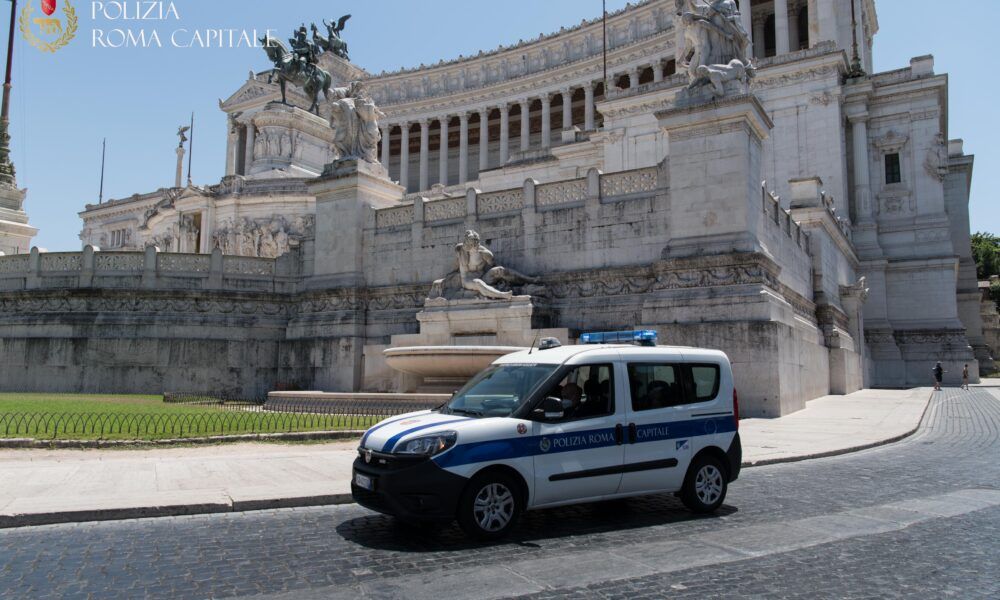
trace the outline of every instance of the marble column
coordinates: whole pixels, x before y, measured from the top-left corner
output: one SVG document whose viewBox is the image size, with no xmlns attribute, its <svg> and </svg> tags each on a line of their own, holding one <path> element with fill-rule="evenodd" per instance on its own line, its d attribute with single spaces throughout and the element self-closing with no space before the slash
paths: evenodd
<svg viewBox="0 0 1000 600">
<path fill-rule="evenodd" d="M 765 29 L 766 19 L 759 17 L 753 21 L 752 38 L 758 41 L 754 44 L 753 53 L 755 58 L 761 59 L 766 57 L 765 36 Z"/>
<path fill-rule="evenodd" d="M 250 121 L 246 126 L 247 135 L 246 142 L 243 175 L 248 175 L 250 171 L 250 167 L 254 158 L 254 153 L 256 133 L 255 125 Z"/>
<path fill-rule="evenodd" d="M 633 68 L 628 72 L 629 78 L 629 89 L 634 90 L 638 88 L 639 82 L 640 72 L 638 68 Z"/>
<path fill-rule="evenodd" d="M 520 138 L 520 150 L 525 151 L 529 149 L 530 145 L 530 102 L 527 98 L 520 101 L 521 115 Z"/>
<path fill-rule="evenodd" d="M 439 166 L 439 183 L 444 186 L 448 186 L 448 170 L 449 148 L 449 126 L 450 116 L 445 116 L 439 119 L 440 125 L 440 143 Z"/>
<path fill-rule="evenodd" d="M 740 4 L 741 24 L 746 31 L 751 44 L 748 54 L 750 56 L 754 55 L 752 47 L 754 39 L 752 20 L 752 0 L 740 0 Z"/>
<path fill-rule="evenodd" d="M 230 121 L 229 133 L 227 139 L 226 169 L 225 174 L 228 176 L 234 175 L 236 172 L 238 137 L 237 125 Z"/>
<path fill-rule="evenodd" d="M 499 107 L 501 116 L 500 133 L 500 165 L 506 164 L 509 159 L 509 131 L 510 127 L 509 120 L 509 107 L 506 103 Z"/>
<path fill-rule="evenodd" d="M 572 108 L 572 89 L 563 89 L 561 92 L 563 102 L 562 103 L 562 130 L 568 130 L 573 127 Z"/>
<path fill-rule="evenodd" d="M 552 94 L 546 93 L 540 97 L 542 110 L 541 139 L 541 145 L 543 148 L 547 148 L 551 146 L 551 104 Z"/>
<path fill-rule="evenodd" d="M 789 25 L 788 0 L 775 0 L 774 4 L 775 8 L 775 27 L 776 49 L 776 54 L 781 55 L 789 52 Z"/>
<path fill-rule="evenodd" d="M 468 144 L 469 130 L 468 126 L 469 116 L 467 112 L 463 112 L 459 115 L 460 123 L 460 138 L 459 161 L 459 169 L 458 184 L 465 184 L 468 179 Z"/>
<path fill-rule="evenodd" d="M 408 191 L 409 183 L 409 154 L 410 132 L 410 124 L 405 122 L 400 125 L 401 132 L 400 166 L 398 182 L 404 189 Z"/>
<path fill-rule="evenodd" d="M 585 130 L 590 131 L 595 129 L 595 116 L 594 87 L 593 82 L 587 82 L 584 88 L 585 94 Z"/>
<path fill-rule="evenodd" d="M 387 169 L 390 161 L 390 142 L 391 126 L 387 124 L 382 126 L 381 137 L 382 150 L 381 155 L 381 164 Z"/>
<path fill-rule="evenodd" d="M 426 191 L 429 187 L 429 123 L 428 119 L 421 119 L 419 122 L 421 130 L 420 135 L 419 179 L 418 191 Z"/>
<path fill-rule="evenodd" d="M 793 52 L 798 51 L 800 46 L 799 27 L 798 28 L 799 7 L 794 7 L 789 12 L 789 40 L 790 51 Z"/>
<path fill-rule="evenodd" d="M 479 110 L 480 124 L 479 151 L 479 172 L 489 169 L 489 117 L 490 111 L 487 107 Z"/>
<path fill-rule="evenodd" d="M 654 62 L 652 67 L 654 72 L 653 73 L 654 78 L 653 81 L 654 83 L 658 83 L 663 81 L 664 66 L 664 62 L 662 59 Z"/>
<path fill-rule="evenodd" d="M 866 109 L 852 113 L 848 113 L 848 118 L 852 126 L 853 147 L 853 159 L 856 211 L 859 223 L 871 223 L 874 219 L 874 210 L 871 195 L 867 123 L 869 115 Z"/>
</svg>

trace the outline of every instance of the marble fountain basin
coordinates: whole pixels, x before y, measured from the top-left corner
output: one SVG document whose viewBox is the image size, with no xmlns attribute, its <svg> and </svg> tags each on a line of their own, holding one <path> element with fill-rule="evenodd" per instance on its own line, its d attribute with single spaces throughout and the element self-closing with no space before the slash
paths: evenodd
<svg viewBox="0 0 1000 600">
<path fill-rule="evenodd" d="M 430 379 L 469 379 L 487 367 L 499 357 L 529 348 L 509 346 L 460 346 L 418 346 L 391 348 L 383 351 L 388 366 L 397 371 Z"/>
</svg>

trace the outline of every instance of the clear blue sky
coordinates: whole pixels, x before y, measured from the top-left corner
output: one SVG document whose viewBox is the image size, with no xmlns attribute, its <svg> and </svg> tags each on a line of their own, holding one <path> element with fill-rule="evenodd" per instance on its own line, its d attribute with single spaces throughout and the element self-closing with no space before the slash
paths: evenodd
<svg viewBox="0 0 1000 600">
<path fill-rule="evenodd" d="M 55 54 L 43 54 L 16 35 L 13 103 L 11 113 L 14 156 L 20 186 L 29 188 L 27 207 L 32 224 L 42 229 L 34 243 L 50 250 L 74 250 L 79 248 L 80 209 L 98 196 L 101 138 L 109 139 L 105 198 L 119 198 L 173 184 L 177 127 L 197 112 L 193 179 L 200 184 L 216 183 L 224 173 L 226 123 L 216 101 L 226 98 L 244 82 L 249 70 L 264 70 L 268 65 L 261 49 L 181 49 L 169 47 L 169 33 L 180 28 L 276 29 L 285 37 L 299 24 L 353 14 L 345 32 L 353 61 L 372 72 L 434 62 L 551 32 L 600 15 L 601 0 L 428 0 L 420 3 L 409 0 L 175 0 L 180 20 L 107 22 L 101 15 L 93 21 L 91 0 L 71 0 L 81 20 L 76 40 Z M 988 44 L 1000 19 L 1000 2 L 955 1 L 970 10 L 942 10 L 942 2 L 929 0 L 877 0 L 882 31 L 876 37 L 876 70 L 905 67 L 912 56 L 935 54 L 937 71 L 950 73 L 950 137 L 964 137 L 966 152 L 977 154 L 971 206 L 972 229 L 1000 233 L 1000 211 L 993 196 L 1000 180 L 1000 120 L 993 115 L 993 100 L 1000 92 L 994 76 L 981 74 L 994 46 Z M 163 37 L 165 48 L 129 49 L 92 48 L 93 28 L 157 29 Z M 4 42 L 7 35 L 8 3 L 1 3 Z M 621 8 L 625 0 L 608 0 L 609 11 Z"/>
</svg>

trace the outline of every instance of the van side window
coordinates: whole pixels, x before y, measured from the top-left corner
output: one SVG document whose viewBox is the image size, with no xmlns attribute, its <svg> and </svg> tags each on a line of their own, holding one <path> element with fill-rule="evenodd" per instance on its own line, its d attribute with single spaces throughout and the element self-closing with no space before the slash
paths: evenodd
<svg viewBox="0 0 1000 600">
<path fill-rule="evenodd" d="M 578 420 L 613 415 L 615 410 L 613 374 L 613 368 L 610 364 L 580 366 L 568 371 L 565 376 L 546 393 L 545 397 L 557 397 L 562 399 L 565 413 L 560 422 Z"/>
<path fill-rule="evenodd" d="M 630 363 L 627 368 L 631 395 L 632 409 L 636 411 L 650 410 L 679 405 L 685 403 L 685 396 L 681 365 L 667 364 L 637 363 Z"/>
<path fill-rule="evenodd" d="M 718 365 L 709 364 L 699 365 L 695 364 L 690 367 L 692 377 L 695 396 L 695 401 L 700 402 L 704 402 L 712 400 L 718 395 L 720 383 L 720 370 Z"/>
</svg>

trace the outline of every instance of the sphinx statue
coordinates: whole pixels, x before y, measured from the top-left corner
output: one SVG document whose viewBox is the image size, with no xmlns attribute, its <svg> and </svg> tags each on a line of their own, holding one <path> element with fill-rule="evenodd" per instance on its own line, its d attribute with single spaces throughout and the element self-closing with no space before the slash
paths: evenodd
<svg viewBox="0 0 1000 600">
<path fill-rule="evenodd" d="M 536 295 L 544 294 L 544 289 L 537 278 L 524 275 L 510 268 L 496 265 L 493 253 L 485 246 L 481 244 L 480 236 L 476 231 L 468 230 L 465 234 L 463 241 L 455 246 L 457 269 L 445 277 L 434 281 L 430 290 L 429 299 L 469 299 L 482 298 L 502 300 L 509 300 L 515 297 L 515 291 Z"/>
</svg>

